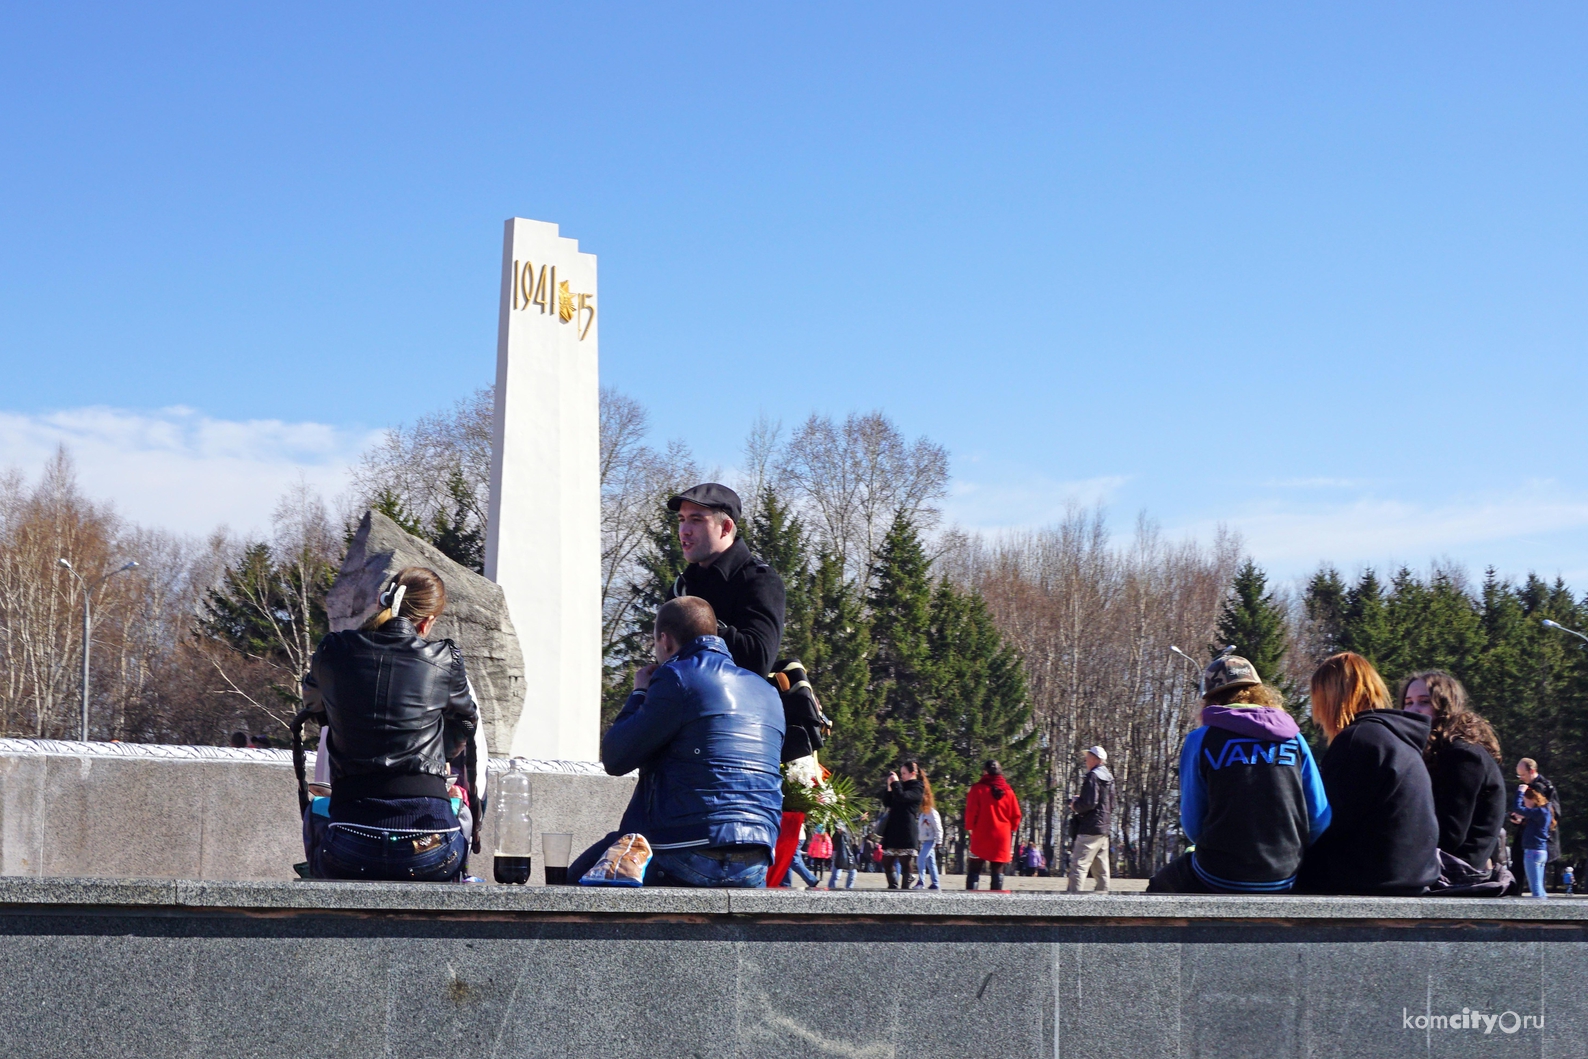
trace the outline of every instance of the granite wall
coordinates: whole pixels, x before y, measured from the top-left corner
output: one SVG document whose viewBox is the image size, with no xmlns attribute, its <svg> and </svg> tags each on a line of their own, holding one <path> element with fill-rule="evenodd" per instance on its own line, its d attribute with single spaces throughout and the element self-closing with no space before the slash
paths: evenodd
<svg viewBox="0 0 1588 1059">
<path fill-rule="evenodd" d="M 292 864 L 304 858 L 290 751 L 20 740 L 0 740 L 0 875 L 46 877 L 86 876 L 239 880 L 291 879 Z M 532 761 L 536 832 L 573 832 L 577 851 L 615 828 L 633 788 L 633 779 L 607 777 L 596 764 Z M 493 836 L 487 816 L 482 849 L 489 855 Z M 476 874 L 490 876 L 487 857 L 471 866 Z M 534 882 L 542 878 L 537 838 Z M 493 769 L 507 764 L 493 759 Z"/>
<path fill-rule="evenodd" d="M 1568 902 L 1263 898 L 585 890 L 412 884 L 159 884 L 0 880 L 0 1052 L 34 1056 L 364 1056 L 855 1057 L 862 1059 L 1169 1059 L 1372 1059 L 1588 1055 L 1588 903 Z"/>
</svg>

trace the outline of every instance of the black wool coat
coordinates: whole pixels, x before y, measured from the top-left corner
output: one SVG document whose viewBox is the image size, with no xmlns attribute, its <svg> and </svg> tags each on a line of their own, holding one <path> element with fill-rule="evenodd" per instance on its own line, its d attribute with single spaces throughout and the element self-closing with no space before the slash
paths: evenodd
<svg viewBox="0 0 1588 1059">
<path fill-rule="evenodd" d="M 709 566 L 689 564 L 672 586 L 670 597 L 695 596 L 710 602 L 718 620 L 718 634 L 727 644 L 735 664 L 763 676 L 769 675 L 778 656 L 785 620 L 785 587 L 780 574 L 764 561 L 752 555 L 743 540 L 737 540 Z"/>
<path fill-rule="evenodd" d="M 1439 747 L 1430 763 L 1434 801 L 1439 830 L 1439 848 L 1482 870 L 1490 859 L 1501 860 L 1508 794 L 1500 766 L 1486 749 L 1457 738 Z"/>
<path fill-rule="evenodd" d="M 881 800 L 888 812 L 883 828 L 883 848 L 888 849 L 920 849 L 919 816 L 924 798 L 924 784 L 918 778 L 902 781 L 894 781 L 882 795 Z"/>
</svg>

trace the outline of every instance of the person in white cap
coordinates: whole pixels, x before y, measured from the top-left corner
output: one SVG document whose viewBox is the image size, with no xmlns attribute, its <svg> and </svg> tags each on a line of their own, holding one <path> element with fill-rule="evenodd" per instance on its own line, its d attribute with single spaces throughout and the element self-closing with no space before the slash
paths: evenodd
<svg viewBox="0 0 1588 1059">
<path fill-rule="evenodd" d="M 1079 795 L 1071 800 L 1073 842 L 1067 892 L 1081 893 L 1081 879 L 1089 874 L 1096 878 L 1095 893 L 1107 893 L 1110 884 L 1109 841 L 1114 803 L 1113 777 L 1106 765 L 1108 752 L 1101 746 L 1093 746 L 1085 752 L 1084 763 L 1087 770 Z"/>
</svg>

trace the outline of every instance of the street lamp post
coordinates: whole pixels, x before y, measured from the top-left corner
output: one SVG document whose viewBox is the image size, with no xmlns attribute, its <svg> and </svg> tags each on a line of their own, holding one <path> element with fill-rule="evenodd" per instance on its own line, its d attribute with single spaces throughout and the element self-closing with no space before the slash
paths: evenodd
<svg viewBox="0 0 1588 1059">
<path fill-rule="evenodd" d="M 1197 674 L 1198 690 L 1200 695 L 1204 690 L 1203 683 L 1204 666 L 1178 647 L 1171 644 L 1169 651 L 1187 661 Z M 1236 646 L 1232 644 L 1226 646 L 1220 653 L 1215 660 L 1222 659 L 1234 653 Z"/>
<path fill-rule="evenodd" d="M 1549 619 L 1542 619 L 1541 623 L 1543 627 L 1561 631 L 1577 637 L 1588 643 L 1588 635 L 1560 624 Z"/>
<path fill-rule="evenodd" d="M 103 574 L 90 585 L 65 557 L 57 560 L 81 585 L 84 597 L 83 632 L 83 658 L 81 708 L 81 739 L 86 742 L 89 738 L 90 649 L 91 623 L 91 594 L 107 580 L 116 574 L 136 568 L 139 564 L 134 560 L 129 560 L 120 567 Z"/>
</svg>

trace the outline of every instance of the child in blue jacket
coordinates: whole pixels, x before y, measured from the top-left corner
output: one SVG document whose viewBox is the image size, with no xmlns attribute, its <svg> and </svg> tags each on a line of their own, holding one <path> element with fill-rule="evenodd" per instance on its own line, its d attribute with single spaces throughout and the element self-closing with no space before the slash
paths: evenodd
<svg viewBox="0 0 1588 1059">
<path fill-rule="evenodd" d="M 1552 816 L 1547 797 L 1540 791 L 1524 784 L 1517 788 L 1512 821 L 1524 825 L 1521 842 L 1523 851 L 1523 864 L 1531 895 L 1537 898 L 1546 898 L 1544 878 L 1548 855 Z"/>
<path fill-rule="evenodd" d="M 1158 872 L 1149 883 L 1148 893 L 1277 893 L 1292 889 L 1305 851 L 1329 825 L 1330 812 L 1321 777 L 1309 748 L 1275 690 L 1263 685 L 1251 662 L 1238 656 L 1225 656 L 1210 664 L 1204 675 L 1202 726 L 1189 733 L 1180 756 L 1181 830 L 1194 847 Z"/>
</svg>

